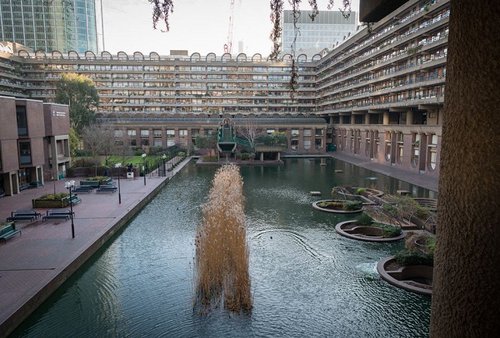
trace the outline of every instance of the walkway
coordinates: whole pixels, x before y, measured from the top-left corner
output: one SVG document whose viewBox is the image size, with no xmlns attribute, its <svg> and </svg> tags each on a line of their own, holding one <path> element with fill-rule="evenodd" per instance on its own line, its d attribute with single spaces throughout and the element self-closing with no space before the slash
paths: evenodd
<svg viewBox="0 0 500 338">
<path fill-rule="evenodd" d="M 353 164 L 357 166 L 377 172 L 421 187 L 437 192 L 438 190 L 438 178 L 421 175 L 417 173 L 408 172 L 408 171 L 378 163 L 372 161 L 338 152 L 331 153 L 331 157 Z"/>
<path fill-rule="evenodd" d="M 83 202 L 73 207 L 75 214 L 74 222 L 75 238 L 71 239 L 71 221 L 61 220 L 38 221 L 30 223 L 16 221 L 16 228 L 21 229 L 23 234 L 0 244 L 0 337 L 6 336 L 14 329 L 96 251 L 123 225 L 135 215 L 168 181 L 174 175 L 190 161 L 189 157 L 167 174 L 167 177 L 147 176 L 145 186 L 143 177 L 120 180 L 122 204 L 118 204 L 118 192 L 101 194 L 93 192 L 77 194 Z M 31 200 L 42 195 L 57 192 L 65 192 L 64 181 L 48 182 L 42 187 L 26 190 L 17 195 L 0 198 L 0 220 L 5 220 L 15 209 L 31 209 Z M 45 209 L 37 209 L 40 213 L 45 214 Z"/>
</svg>

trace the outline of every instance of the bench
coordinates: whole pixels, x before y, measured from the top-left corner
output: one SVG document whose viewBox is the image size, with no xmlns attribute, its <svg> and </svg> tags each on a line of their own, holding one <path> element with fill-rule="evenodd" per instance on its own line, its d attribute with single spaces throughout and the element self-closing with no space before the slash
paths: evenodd
<svg viewBox="0 0 500 338">
<path fill-rule="evenodd" d="M 74 188 L 73 191 L 73 192 L 84 193 L 88 193 L 92 192 L 95 188 L 94 186 L 88 185 L 81 185 L 79 186 Z"/>
<path fill-rule="evenodd" d="M 80 203 L 81 201 L 81 199 L 75 194 L 76 195 L 72 195 L 71 200 L 69 202 L 70 204 L 75 205 Z"/>
<path fill-rule="evenodd" d="M 7 218 L 7 221 L 15 221 L 26 220 L 33 221 L 37 219 L 41 216 L 41 214 L 32 209 L 28 209 L 30 210 L 19 210 L 12 212 L 11 211 L 11 216 Z"/>
<path fill-rule="evenodd" d="M 67 210 L 54 210 L 50 209 L 52 210 L 47 210 L 46 214 L 47 215 L 43 216 L 42 220 L 45 221 L 49 219 L 62 219 L 66 220 L 70 219 L 72 214 L 71 211 Z"/>
<path fill-rule="evenodd" d="M 2 239 L 5 241 L 11 238 L 17 234 L 21 234 L 21 230 L 17 230 L 15 229 L 15 225 L 14 223 L 10 223 L 0 228 L 0 239 Z"/>
<path fill-rule="evenodd" d="M 101 185 L 97 190 L 96 192 L 99 193 L 112 193 L 116 192 L 117 188 L 116 186 L 110 185 Z"/>
</svg>

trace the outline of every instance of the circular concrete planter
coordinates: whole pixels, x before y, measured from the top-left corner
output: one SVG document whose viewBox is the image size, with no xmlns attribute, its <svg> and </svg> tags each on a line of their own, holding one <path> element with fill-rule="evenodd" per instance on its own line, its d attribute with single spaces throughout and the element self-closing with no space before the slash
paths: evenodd
<svg viewBox="0 0 500 338">
<path fill-rule="evenodd" d="M 391 237 L 383 237 L 383 229 L 373 226 L 360 225 L 352 226 L 352 224 L 356 224 L 357 220 L 351 220 L 338 223 L 335 228 L 336 232 L 345 237 L 358 240 L 372 242 L 391 242 L 400 240 L 404 238 L 406 234 L 403 231 L 399 236 Z"/>
<path fill-rule="evenodd" d="M 351 210 L 333 209 L 320 207 L 318 204 L 322 202 L 336 201 L 340 201 L 338 200 L 321 200 L 312 203 L 312 207 L 317 210 L 318 210 L 331 213 L 346 214 L 352 214 L 359 213 L 363 211 L 363 208 L 361 208 L 357 210 Z"/>
<path fill-rule="evenodd" d="M 419 265 L 399 266 L 394 256 L 393 256 L 382 259 L 377 265 L 377 270 L 382 279 L 395 286 L 416 293 L 426 295 L 432 295 L 432 286 L 433 266 Z"/>
</svg>

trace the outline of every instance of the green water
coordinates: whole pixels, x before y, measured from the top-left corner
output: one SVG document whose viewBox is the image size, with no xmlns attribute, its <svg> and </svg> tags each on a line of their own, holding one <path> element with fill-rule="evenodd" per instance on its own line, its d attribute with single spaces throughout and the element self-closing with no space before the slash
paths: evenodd
<svg viewBox="0 0 500 338">
<path fill-rule="evenodd" d="M 321 167 L 320 160 L 287 159 L 282 167 L 242 167 L 241 172 L 243 177 L 250 253 L 250 270 L 254 308 L 251 315 L 234 315 L 219 308 L 205 317 L 193 311 L 195 232 L 215 168 L 190 165 L 175 177 L 160 193 L 118 236 L 67 282 L 15 332 L 13 336 L 40 337 L 341 337 L 427 337 L 430 315 L 430 298 L 395 288 L 380 279 L 374 267 L 379 259 L 393 254 L 402 247 L 402 243 L 386 244 L 360 242 L 340 237 L 334 230 L 334 224 L 350 218 L 313 210 L 310 203 L 318 199 L 327 198 L 333 185 L 371 186 L 385 191 L 408 190 L 419 196 L 433 195 L 426 190 L 332 159 Z M 310 196 L 309 191 L 322 191 L 323 197 Z M 334 169 L 342 169 L 344 173 L 334 173 Z"/>
</svg>

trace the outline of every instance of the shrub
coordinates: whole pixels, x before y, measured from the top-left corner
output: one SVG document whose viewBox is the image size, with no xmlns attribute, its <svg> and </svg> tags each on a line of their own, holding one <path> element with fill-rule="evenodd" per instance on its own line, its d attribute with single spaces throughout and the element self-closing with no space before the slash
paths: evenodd
<svg viewBox="0 0 500 338">
<path fill-rule="evenodd" d="M 402 250 L 395 255 L 395 258 L 398 264 L 406 266 L 409 265 L 424 265 L 433 266 L 433 256 L 419 252 L 413 252 L 406 250 Z"/>
<path fill-rule="evenodd" d="M 357 223 L 361 225 L 368 225 L 372 224 L 373 220 L 369 215 L 363 212 L 357 219 Z"/>
<path fill-rule="evenodd" d="M 360 188 L 362 187 L 358 188 L 357 188 L 355 192 L 356 195 L 362 195 L 366 192 L 366 188 Z"/>
<path fill-rule="evenodd" d="M 386 224 L 380 223 L 374 223 L 371 225 L 381 228 L 383 231 L 383 237 L 388 238 L 395 237 L 399 236 L 402 232 L 401 228 Z"/>
<path fill-rule="evenodd" d="M 182 151 L 181 151 L 177 153 L 177 156 L 184 157 L 186 156 L 186 153 Z"/>
<path fill-rule="evenodd" d="M 208 162 L 217 162 L 218 160 L 219 159 L 215 156 L 204 156 L 203 159 L 203 161 Z"/>
<path fill-rule="evenodd" d="M 64 192 L 62 193 L 50 194 L 44 195 L 38 198 L 40 200 L 61 200 L 64 198 L 70 197 L 69 196 L 69 194 Z"/>
<path fill-rule="evenodd" d="M 343 209 L 347 211 L 351 211 L 358 210 L 362 208 L 362 202 L 358 201 L 345 201 L 344 204 Z"/>
</svg>

